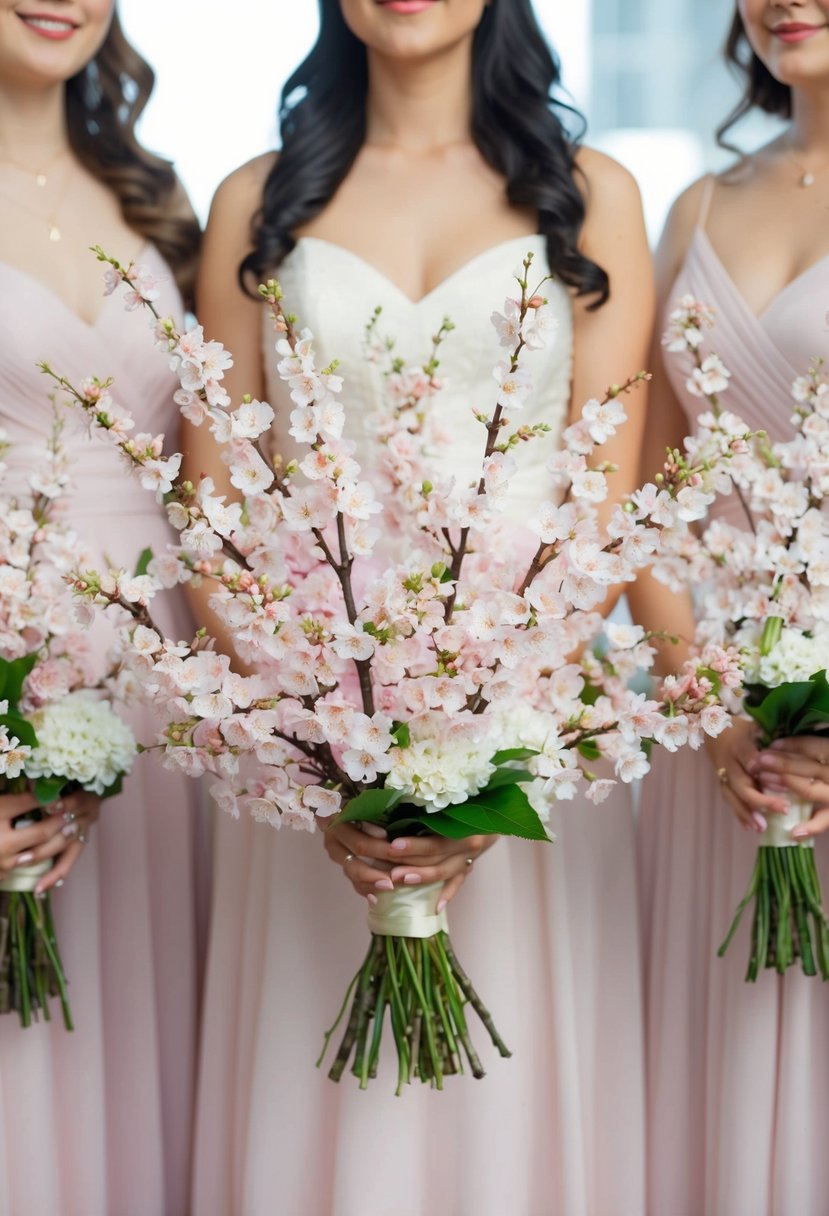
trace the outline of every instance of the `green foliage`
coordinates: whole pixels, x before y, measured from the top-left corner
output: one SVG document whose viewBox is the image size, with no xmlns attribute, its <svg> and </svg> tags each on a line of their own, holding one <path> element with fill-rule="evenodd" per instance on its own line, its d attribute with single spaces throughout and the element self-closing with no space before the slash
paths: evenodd
<svg viewBox="0 0 829 1216">
<path fill-rule="evenodd" d="M 348 802 L 336 818 L 335 822 L 339 823 L 360 822 L 369 822 L 378 823 L 383 821 L 387 815 L 403 798 L 403 794 L 400 790 L 378 788 L 364 790 Z"/>
<path fill-rule="evenodd" d="M 20 698 L 23 682 L 36 664 L 38 656 L 36 652 L 11 661 L 0 659 L 0 701 L 4 700 L 8 701 L 10 707 L 15 708 Z"/>
<path fill-rule="evenodd" d="M 37 744 L 37 738 L 33 727 L 21 716 L 14 711 L 0 716 L 0 727 L 5 727 L 9 735 L 17 738 L 21 744 L 34 748 Z"/>
<path fill-rule="evenodd" d="M 154 556 L 152 549 L 147 546 L 140 554 L 137 561 L 134 573 L 136 577 L 145 575 Z"/>
<path fill-rule="evenodd" d="M 771 690 L 759 685 L 748 686 L 744 702 L 745 711 L 760 725 L 766 741 L 799 735 L 815 733 L 829 727 L 829 684 L 824 670 L 815 674 L 807 681 L 785 683 Z"/>
<path fill-rule="evenodd" d="M 40 806 L 47 806 L 57 800 L 67 783 L 65 777 L 54 776 L 50 777 L 42 776 L 36 779 L 34 786 L 34 796 Z"/>
<path fill-rule="evenodd" d="M 430 830 L 438 834 L 456 839 L 462 839 L 468 836 L 494 834 L 514 836 L 530 840 L 548 841 L 549 837 L 537 814 L 530 804 L 525 791 L 514 784 L 493 789 L 489 787 L 465 802 L 448 806 L 441 811 L 428 814 L 425 821 Z"/>
</svg>

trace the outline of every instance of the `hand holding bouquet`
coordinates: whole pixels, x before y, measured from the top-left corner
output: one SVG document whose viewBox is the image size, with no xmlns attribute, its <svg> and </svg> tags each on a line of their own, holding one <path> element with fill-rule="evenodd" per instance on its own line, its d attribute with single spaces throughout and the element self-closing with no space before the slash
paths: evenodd
<svg viewBox="0 0 829 1216">
<path fill-rule="evenodd" d="M 631 580 L 659 549 L 663 527 L 701 516 L 710 501 L 710 470 L 689 464 L 642 491 L 600 524 L 596 506 L 609 494 L 599 449 L 625 421 L 622 399 L 642 375 L 587 404 L 549 459 L 551 496 L 524 525 L 504 517 L 517 444 L 543 441 L 546 428 L 515 422 L 531 385 L 529 358 L 550 336 L 549 314 L 527 258 L 517 277 L 518 291 L 492 319 L 503 354 L 494 370 L 492 406 L 476 414 L 481 426 L 480 474 L 470 485 L 442 479 L 429 467 L 436 436 L 437 350 L 452 328 L 445 323 L 422 367 L 388 358 L 384 408 L 372 422 L 376 440 L 375 481 L 366 480 L 348 438 L 337 365 L 317 366 L 312 333 L 299 329 L 274 281 L 260 288 L 277 328 L 278 369 L 293 402 L 290 432 L 303 454 L 290 463 L 268 454 L 264 441 L 275 414 L 268 404 L 247 398 L 234 410 L 221 384 L 230 355 L 197 328 L 182 335 L 168 319 L 155 318 L 155 338 L 181 377 L 177 400 L 190 423 L 210 426 L 244 502 L 226 502 L 208 477 L 195 486 L 179 479 L 180 455 L 164 456 L 162 436 L 132 435 L 133 423 L 101 380 L 74 386 L 48 370 L 148 488 L 164 495 L 181 543 L 151 561 L 140 580 L 121 572 L 77 571 L 74 590 L 90 605 L 121 605 L 133 618 L 122 634 L 122 662 L 165 717 L 158 745 L 165 764 L 192 774 L 215 773 L 214 797 L 229 813 L 310 832 L 322 821 L 377 823 L 390 835 L 430 833 L 457 838 L 498 833 L 546 842 L 549 805 L 584 790 L 599 803 L 618 780 L 630 781 L 647 771 L 650 744 L 698 746 L 729 723 L 716 697 L 734 658 L 716 646 L 650 699 L 629 689 L 628 676 L 653 662 L 650 642 L 638 627 L 608 627 L 609 646 L 600 659 L 589 648 L 605 623 L 597 610 L 612 585 Z M 441 1088 L 445 1076 L 464 1069 L 483 1074 L 466 1022 L 467 1003 L 478 1013 L 500 1052 L 507 1050 L 452 950 L 438 888 L 394 890 L 371 912 L 369 953 L 352 986 L 346 1031 L 330 1074 L 336 1080 L 349 1062 L 363 1087 L 375 1073 L 387 1013 L 398 1056 L 398 1088 L 415 1077 Z M 213 581 L 212 605 L 256 675 L 242 678 L 201 632 L 189 646 L 165 638 L 152 622 L 152 598 L 165 588 L 193 578 Z M 100 253 L 111 285 L 120 278 L 152 308 L 146 274 Z M 368 330 L 370 357 L 377 358 L 376 318 Z"/>
<path fill-rule="evenodd" d="M 793 437 L 784 443 L 752 431 L 739 417 L 721 408 L 718 396 L 727 390 L 730 376 L 715 354 L 703 354 L 704 335 L 713 325 L 712 311 L 690 297 L 679 301 L 666 342 L 670 350 L 690 352 L 694 366 L 687 388 L 710 402 L 711 409 L 701 415 L 690 449 L 697 460 L 716 460 L 726 446 L 736 455 L 721 471 L 723 491 L 732 491 L 742 506 L 742 526 L 715 519 L 697 537 L 689 533 L 657 567 L 656 576 L 675 584 L 688 577 L 701 590 L 698 606 L 700 640 L 738 647 L 743 709 L 758 723 L 762 747 L 782 739 L 829 730 L 829 689 L 825 671 L 829 654 L 829 517 L 826 507 L 829 484 L 829 384 L 820 365 L 794 382 Z M 755 980 L 762 968 L 774 968 L 781 974 L 799 958 L 803 972 L 829 980 L 829 937 L 812 842 L 801 829 L 814 810 L 810 799 L 791 796 L 787 815 L 770 814 L 747 893 L 719 953 L 725 953 L 747 905 L 754 904 L 748 980 Z"/>
<path fill-rule="evenodd" d="M 55 507 L 69 486 L 56 427 L 48 454 L 48 474 L 32 474 L 30 502 L 6 494 L 0 504 L 0 793 L 14 796 L 11 809 L 21 811 L 12 821 L 22 843 L 15 859 L 0 879 L 0 1013 L 16 1010 L 24 1027 L 38 1014 L 49 1019 L 49 996 L 59 996 L 67 1030 L 72 1028 L 66 982 L 56 940 L 50 896 L 40 885 L 52 867 L 53 841 L 78 830 L 77 825 L 46 819 L 47 809 L 65 792 L 86 791 L 101 796 L 115 792 L 136 751 L 132 734 L 101 696 L 89 688 L 91 680 L 85 661 L 86 643 L 74 625 L 72 599 L 65 582 L 67 573 L 84 555 L 77 536 L 56 516 Z"/>
</svg>

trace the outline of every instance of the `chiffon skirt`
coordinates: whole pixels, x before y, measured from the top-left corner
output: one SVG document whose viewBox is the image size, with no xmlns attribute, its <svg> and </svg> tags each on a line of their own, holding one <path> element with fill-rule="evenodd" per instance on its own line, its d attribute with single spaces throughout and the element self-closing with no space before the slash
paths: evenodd
<svg viewBox="0 0 829 1216">
<path fill-rule="evenodd" d="M 676 756 L 655 755 L 653 770 L 644 783 L 639 838 L 646 988 L 648 1151 L 648 1213 L 661 1216 L 827 1216 L 829 1204 L 829 991 L 820 981 L 791 968 L 784 977 L 765 971 L 755 984 L 744 983 L 750 940 L 750 909 L 723 960 L 715 955 L 747 886 L 756 855 L 756 835 L 742 829 L 721 795 L 717 778 L 705 756 L 684 751 Z M 825 839 L 816 845 L 824 892 L 829 892 L 829 853 Z"/>
<path fill-rule="evenodd" d="M 448 912 L 456 950 L 514 1055 L 507 1060 L 484 1050 L 486 1078 L 450 1077 L 441 1093 L 414 1086 L 395 1099 L 396 1067 L 389 1042 L 379 1075 L 363 1093 L 348 1072 L 338 1086 L 313 1067 L 324 1035 L 367 948 L 364 905 L 324 852 L 320 839 L 223 817 L 217 822 L 216 858 L 198 1111 L 193 1216 L 540 1216 L 642 1216 L 644 1201 L 641 999 L 633 828 L 627 790 L 601 806 L 567 803 L 557 812 L 556 845 L 500 840 L 478 863 Z M 485 1030 L 475 1024 L 475 1042 L 489 1045 Z"/>
</svg>

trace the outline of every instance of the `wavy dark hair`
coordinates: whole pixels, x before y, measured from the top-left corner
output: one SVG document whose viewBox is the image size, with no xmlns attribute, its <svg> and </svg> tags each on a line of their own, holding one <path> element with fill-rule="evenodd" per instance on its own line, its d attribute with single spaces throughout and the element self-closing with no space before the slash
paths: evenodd
<svg viewBox="0 0 829 1216">
<path fill-rule="evenodd" d="M 789 119 L 792 114 L 792 100 L 790 87 L 775 78 L 751 47 L 739 12 L 735 12 L 725 45 L 724 54 L 726 61 L 744 85 L 743 95 L 738 103 L 716 131 L 717 143 L 726 150 L 741 154 L 739 149 L 726 138 L 733 127 L 752 110 L 756 108 L 771 116 Z"/>
<path fill-rule="evenodd" d="M 69 143 L 79 162 L 117 197 L 125 223 L 155 245 L 168 262 L 188 306 L 192 305 L 196 266 L 200 245 L 200 227 L 185 198 L 171 163 L 143 148 L 135 134 L 135 126 L 152 92 L 155 78 L 152 68 L 127 41 L 116 12 L 105 39 L 93 60 L 66 84 L 65 100 Z"/>
<path fill-rule="evenodd" d="M 599 307 L 610 295 L 607 273 L 579 251 L 577 244 L 585 216 L 585 201 L 575 182 L 575 152 L 585 129 L 582 117 L 552 94 L 560 79 L 559 63 L 544 39 L 529 0 L 491 0 L 474 34 L 472 85 L 472 138 L 485 161 L 506 179 L 506 195 L 511 204 L 536 210 L 539 232 L 546 237 L 550 270 L 579 295 L 592 295 L 591 308 Z M 316 45 L 285 84 L 278 113 L 282 150 L 265 183 L 261 206 L 253 218 L 251 236 L 253 248 L 239 266 L 239 279 L 246 291 L 271 274 L 295 244 L 294 232 L 324 209 L 353 165 L 366 137 L 367 49 L 345 24 L 338 0 L 320 0 L 320 30 Z M 575 120 L 576 132 L 568 135 L 559 113 Z"/>
</svg>

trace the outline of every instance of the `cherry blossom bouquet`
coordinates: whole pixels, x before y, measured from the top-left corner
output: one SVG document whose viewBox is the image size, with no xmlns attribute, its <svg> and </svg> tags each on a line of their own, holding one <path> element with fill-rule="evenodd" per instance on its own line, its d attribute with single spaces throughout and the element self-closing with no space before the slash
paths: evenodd
<svg viewBox="0 0 829 1216">
<path fill-rule="evenodd" d="M 711 409 L 701 414 L 689 450 L 697 461 L 716 460 L 725 447 L 736 455 L 719 469 L 720 491 L 733 493 L 741 505 L 742 526 L 713 519 L 698 535 L 674 533 L 657 576 L 678 585 L 687 574 L 698 589 L 699 638 L 705 643 L 729 644 L 739 648 L 744 711 L 757 722 L 763 747 L 776 740 L 829 730 L 829 689 L 825 672 L 829 650 L 829 384 L 820 363 L 793 383 L 792 439 L 773 442 L 764 432 L 753 433 L 739 417 L 721 408 L 719 396 L 728 389 L 730 373 L 714 353 L 703 353 L 705 334 L 715 324 L 713 311 L 691 297 L 682 298 L 673 314 L 665 346 L 691 356 L 692 370 L 687 389 L 708 399 Z M 760 839 L 757 861 L 747 891 L 719 953 L 724 954 L 749 903 L 754 905 L 748 980 L 754 981 L 763 967 L 783 972 L 799 958 L 803 972 L 829 979 L 829 935 L 811 838 L 798 840 L 798 826 L 812 815 L 813 803 L 790 794 L 788 814 L 772 814 Z"/>
<path fill-rule="evenodd" d="M 0 793 L 30 792 L 41 809 L 19 815 L 13 825 L 19 829 L 37 821 L 64 792 L 79 788 L 105 796 L 116 791 L 135 754 L 135 738 L 106 701 L 94 690 L 86 658 L 86 639 L 75 624 L 73 599 L 65 578 L 86 557 L 79 538 L 60 517 L 60 501 L 69 489 L 69 478 L 60 441 L 60 424 L 56 421 L 43 470 L 29 475 L 29 492 L 23 500 L 5 487 L 0 503 Z M 49 1019 L 49 997 L 59 996 L 66 1028 L 73 1029 L 66 980 L 56 939 L 50 892 L 39 895 L 37 884 L 52 866 L 50 860 L 15 866 L 0 882 L 0 1014 L 16 1010 L 24 1027 L 30 1025 L 33 1015 Z M 0 464 L 0 481 L 6 477 L 6 464 Z M 7 446 L 0 438 L 0 456 Z"/>
<path fill-rule="evenodd" d="M 630 781 L 647 771 L 650 744 L 698 746 L 729 723 L 717 695 L 735 660 L 716 646 L 650 698 L 628 688 L 628 677 L 653 661 L 650 639 L 636 626 L 606 626 L 607 646 L 598 658 L 589 647 L 605 625 L 598 608 L 613 585 L 631 580 L 659 551 L 664 516 L 696 520 L 711 500 L 708 469 L 682 468 L 614 510 L 609 525 L 600 525 L 596 507 L 608 494 L 607 472 L 596 453 L 626 419 L 621 399 L 645 374 L 588 403 L 549 459 L 551 497 L 520 527 L 503 514 L 518 445 L 541 442 L 548 427 L 513 423 L 532 385 L 527 362 L 552 335 L 550 309 L 530 279 L 531 255 L 516 274 L 518 291 L 492 319 L 503 354 L 494 371 L 492 408 L 481 412 L 481 473 L 470 485 L 439 476 L 429 461 L 440 448 L 438 351 L 453 327 L 443 324 L 423 365 L 410 367 L 379 332 L 379 313 L 366 328 L 366 356 L 379 364 L 386 390 L 382 409 L 369 422 L 375 442 L 374 481 L 365 479 L 344 431 L 345 415 L 337 366 L 318 367 L 312 335 L 286 310 L 276 281 L 259 288 L 274 320 L 279 373 L 293 401 L 290 430 L 301 456 L 288 462 L 265 447 L 275 411 L 267 404 L 247 397 L 234 409 L 221 383 L 231 355 L 197 328 L 183 334 L 153 310 L 154 282 L 141 267 L 123 266 L 100 250 L 110 290 L 125 282 L 130 306 L 140 297 L 152 312 L 155 340 L 181 378 L 176 400 L 190 423 L 210 426 L 243 501 L 227 502 L 207 476 L 196 486 L 179 478 L 180 455 L 164 455 L 163 437 L 139 434 L 104 380 L 75 386 L 43 366 L 147 487 L 164 496 L 181 543 L 149 561 L 140 592 L 127 572 L 77 570 L 74 590 L 87 605 L 126 607 L 132 620 L 122 631 L 122 665 L 165 717 L 156 743 L 165 764 L 195 776 L 209 771 L 219 778 L 212 791 L 222 809 L 312 833 L 320 821 L 377 824 L 390 835 L 432 833 L 456 838 L 494 833 L 547 842 L 549 806 L 584 789 L 593 802 L 604 800 L 617 779 Z M 325 1046 L 348 1008 L 347 1027 L 329 1075 L 337 1081 L 349 1062 L 362 1087 L 376 1074 L 387 1012 L 398 1057 L 398 1090 L 415 1077 L 441 1088 L 445 1077 L 468 1066 L 477 1078 L 484 1071 L 466 1022 L 466 1006 L 476 1011 L 502 1056 L 509 1053 L 452 948 L 439 884 L 384 893 L 369 913 L 370 945 Z M 239 676 L 202 630 L 189 645 L 167 639 L 152 621 L 152 599 L 165 588 L 205 578 L 215 585 L 211 603 L 255 675 Z"/>
</svg>

